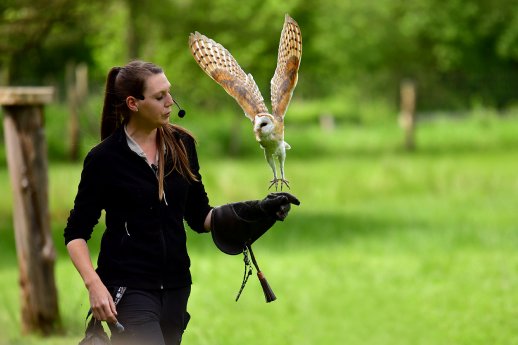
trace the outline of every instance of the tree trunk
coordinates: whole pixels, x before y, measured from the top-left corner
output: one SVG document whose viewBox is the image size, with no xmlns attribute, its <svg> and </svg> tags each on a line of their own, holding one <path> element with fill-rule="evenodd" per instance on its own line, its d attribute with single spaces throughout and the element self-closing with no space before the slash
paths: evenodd
<svg viewBox="0 0 518 345">
<path fill-rule="evenodd" d="M 88 68 L 86 64 L 82 63 L 77 65 L 73 62 L 69 62 L 66 67 L 66 80 L 67 99 L 69 114 L 68 132 L 69 144 L 69 156 L 72 161 L 78 161 L 80 150 L 80 116 L 88 91 Z"/>
<path fill-rule="evenodd" d="M 138 17 L 140 17 L 140 8 L 141 4 L 140 0 L 126 0 L 128 8 L 128 15 L 127 38 L 128 58 L 131 60 L 139 58 L 140 44 L 140 37 L 138 27 Z"/>
<path fill-rule="evenodd" d="M 47 168 L 47 149 L 44 128 L 43 104 L 48 102 L 52 95 L 52 88 L 1 88 L 0 93 L 0 102 L 4 109 L 4 126 L 8 165 L 13 195 L 13 210 L 16 246 L 19 268 L 19 280 L 21 292 L 22 333 L 31 332 L 49 334 L 58 329 L 60 323 L 54 274 L 55 250 L 52 240 L 48 207 Z"/>
</svg>

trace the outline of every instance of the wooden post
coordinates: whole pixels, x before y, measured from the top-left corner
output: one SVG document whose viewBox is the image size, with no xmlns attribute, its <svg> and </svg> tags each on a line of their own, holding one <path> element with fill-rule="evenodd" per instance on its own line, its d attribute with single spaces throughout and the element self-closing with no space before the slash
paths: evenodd
<svg viewBox="0 0 518 345">
<path fill-rule="evenodd" d="M 69 156 L 72 161 L 76 161 L 79 159 L 80 143 L 80 115 L 88 93 L 88 67 L 84 62 L 77 65 L 73 62 L 69 62 L 66 67 L 66 75 L 65 82 L 66 80 L 67 99 L 69 111 L 69 124 L 68 128 L 69 134 Z"/>
<path fill-rule="evenodd" d="M 68 139 L 69 137 L 69 156 L 72 161 L 77 161 L 79 154 L 79 111 L 77 90 L 76 86 L 75 73 L 76 65 L 70 61 L 66 66 L 65 75 L 66 73 L 66 79 L 65 77 L 66 85 L 67 98 L 69 113 L 69 124 L 68 128 L 69 132 Z"/>
<path fill-rule="evenodd" d="M 45 137 L 43 105 L 52 101 L 53 87 L 0 87 L 0 103 L 3 107 L 5 139 L 9 172 L 13 195 L 13 210 L 16 246 L 19 268 L 19 280 L 21 295 L 22 332 L 49 334 L 58 329 L 60 322 L 54 273 L 54 266 L 56 254 L 52 240 L 48 207 L 47 146 Z"/>
<path fill-rule="evenodd" d="M 334 131 L 336 126 L 335 123 L 335 119 L 333 115 L 329 113 L 325 113 L 320 115 L 319 120 L 321 129 L 326 132 L 332 132 Z"/>
<path fill-rule="evenodd" d="M 405 149 L 411 150 L 415 149 L 415 118 L 416 96 L 416 87 L 414 81 L 406 80 L 401 83 L 400 90 L 400 111 L 399 122 L 405 133 Z"/>
</svg>

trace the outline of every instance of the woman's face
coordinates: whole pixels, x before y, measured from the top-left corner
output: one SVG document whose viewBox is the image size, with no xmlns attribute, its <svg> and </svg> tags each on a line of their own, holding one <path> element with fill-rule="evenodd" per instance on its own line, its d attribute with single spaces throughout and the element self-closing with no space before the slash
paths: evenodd
<svg viewBox="0 0 518 345">
<path fill-rule="evenodd" d="M 168 123 L 173 103 L 172 97 L 170 94 L 170 89 L 171 85 L 164 73 L 150 75 L 145 82 L 143 95 L 145 100 L 137 100 L 138 112 L 132 114 L 137 117 L 140 124 L 148 128 L 157 128 Z"/>
</svg>

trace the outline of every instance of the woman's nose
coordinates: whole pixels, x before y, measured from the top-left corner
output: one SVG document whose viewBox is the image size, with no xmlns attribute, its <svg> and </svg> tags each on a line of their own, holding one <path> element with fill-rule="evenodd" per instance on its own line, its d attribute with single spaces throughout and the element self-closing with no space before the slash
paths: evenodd
<svg viewBox="0 0 518 345">
<path fill-rule="evenodd" d="M 174 102 L 172 97 L 171 94 L 168 93 L 167 96 L 165 105 L 166 107 L 170 107 L 173 105 L 173 101 Z"/>
</svg>

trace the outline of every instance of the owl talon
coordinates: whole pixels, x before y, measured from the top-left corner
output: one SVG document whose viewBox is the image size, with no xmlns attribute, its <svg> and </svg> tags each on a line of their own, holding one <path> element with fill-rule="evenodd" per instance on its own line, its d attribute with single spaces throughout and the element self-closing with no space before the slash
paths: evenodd
<svg viewBox="0 0 518 345">
<path fill-rule="evenodd" d="M 280 181 L 280 189 L 282 192 L 283 188 L 283 184 L 285 184 L 290 190 L 289 182 L 288 180 L 282 179 L 277 179 L 277 178 L 270 181 L 271 183 L 268 189 L 271 189 L 272 186 L 275 185 L 275 190 L 277 191 L 278 189 L 278 185 Z"/>
</svg>

